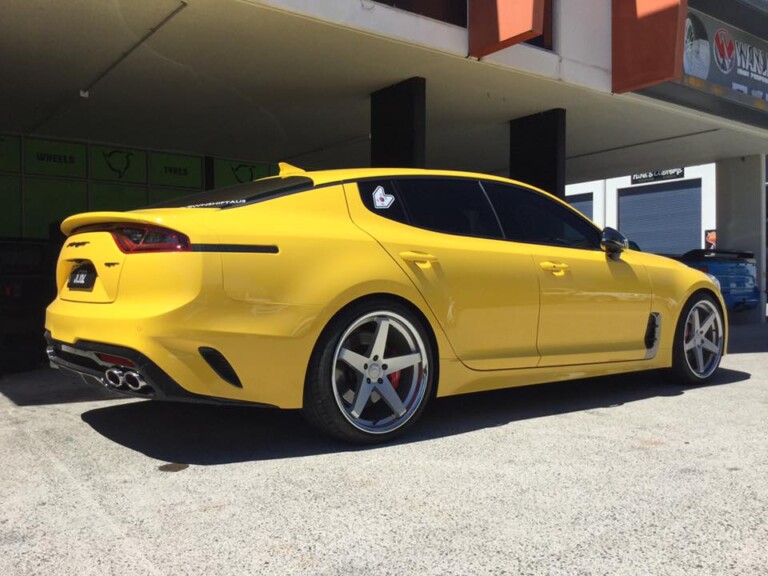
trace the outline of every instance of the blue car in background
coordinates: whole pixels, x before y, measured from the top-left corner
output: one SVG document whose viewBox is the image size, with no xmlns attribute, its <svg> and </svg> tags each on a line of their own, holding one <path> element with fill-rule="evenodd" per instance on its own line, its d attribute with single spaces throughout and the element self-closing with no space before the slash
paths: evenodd
<svg viewBox="0 0 768 576">
<path fill-rule="evenodd" d="M 757 282 L 757 269 L 754 254 L 750 252 L 696 249 L 674 258 L 693 268 L 698 269 L 715 277 L 719 281 L 723 297 L 729 312 L 735 312 L 757 308 L 760 301 L 760 294 Z"/>
</svg>

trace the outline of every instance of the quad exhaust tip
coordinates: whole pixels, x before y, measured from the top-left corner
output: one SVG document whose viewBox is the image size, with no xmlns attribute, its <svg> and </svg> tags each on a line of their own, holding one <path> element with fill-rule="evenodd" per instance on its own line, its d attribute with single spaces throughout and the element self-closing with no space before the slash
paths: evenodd
<svg viewBox="0 0 768 576">
<path fill-rule="evenodd" d="M 124 381 L 128 388 L 134 391 L 138 391 L 141 390 L 147 386 L 147 384 L 143 377 L 136 371 L 129 371 L 124 374 Z"/>
<path fill-rule="evenodd" d="M 121 387 L 124 383 L 124 374 L 122 370 L 115 368 L 106 369 L 104 378 L 107 385 L 113 388 L 117 388 Z"/>
<path fill-rule="evenodd" d="M 110 368 L 105 371 L 104 380 L 108 387 L 118 389 L 126 385 L 131 390 L 137 392 L 147 387 L 147 383 L 141 374 L 132 370 L 128 371 L 124 371 L 118 368 Z"/>
</svg>

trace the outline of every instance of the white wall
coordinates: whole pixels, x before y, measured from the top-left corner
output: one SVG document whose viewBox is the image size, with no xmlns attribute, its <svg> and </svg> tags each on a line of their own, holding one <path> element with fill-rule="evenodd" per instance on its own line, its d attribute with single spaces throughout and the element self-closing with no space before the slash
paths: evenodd
<svg viewBox="0 0 768 576">
<path fill-rule="evenodd" d="M 722 160 L 717 163 L 717 183 L 720 193 L 718 197 L 717 208 L 722 221 L 718 231 L 718 248 L 748 250 L 755 254 L 761 299 L 761 305 L 753 312 L 739 316 L 742 321 L 764 323 L 766 320 L 766 230 L 765 226 L 766 202 L 765 182 L 766 178 L 766 155 L 755 156 L 731 158 Z"/>
<path fill-rule="evenodd" d="M 277 9 L 301 14 L 312 18 L 382 36 L 394 38 L 413 44 L 464 57 L 468 54 L 468 33 L 464 28 L 398 9 L 369 0 L 240 0 L 242 1 L 271 6 Z"/>
<path fill-rule="evenodd" d="M 601 227 L 608 226 L 616 228 L 618 224 L 618 191 L 627 188 L 638 189 L 659 183 L 631 184 L 631 175 L 622 177 L 576 184 L 566 185 L 566 196 L 592 192 L 593 196 L 593 220 Z M 717 229 L 716 216 L 716 191 L 717 187 L 716 164 L 706 164 L 697 166 L 685 167 L 685 178 L 666 182 L 678 182 L 696 179 L 700 179 L 702 188 L 701 217 L 702 230 L 700 236 L 702 249 L 704 240 L 704 230 Z"/>
<path fill-rule="evenodd" d="M 485 57 L 483 61 L 606 92 L 611 92 L 611 0 L 553 0 L 553 30 L 554 52 L 523 44 L 516 45 Z M 343 26 L 464 57 L 468 54 L 468 33 L 466 29 L 367 0 L 241 0 L 265 5 Z"/>
<path fill-rule="evenodd" d="M 527 71 L 542 76 L 594 89 L 603 92 L 611 92 L 611 50 L 612 11 L 611 0 L 553 0 L 553 19 L 554 53 L 522 44 L 502 50 L 483 59 L 497 64 Z"/>
<path fill-rule="evenodd" d="M 605 221 L 606 221 L 605 208 L 606 204 L 605 199 L 606 180 L 600 180 L 576 184 L 567 185 L 565 193 L 566 197 L 568 196 L 591 193 L 593 201 L 593 213 L 592 220 L 601 228 L 606 226 Z"/>
<path fill-rule="evenodd" d="M 612 47 L 612 17 L 611 0 L 554 0 L 555 14 L 556 50 L 562 56 L 560 78 L 566 82 L 611 92 Z"/>
</svg>

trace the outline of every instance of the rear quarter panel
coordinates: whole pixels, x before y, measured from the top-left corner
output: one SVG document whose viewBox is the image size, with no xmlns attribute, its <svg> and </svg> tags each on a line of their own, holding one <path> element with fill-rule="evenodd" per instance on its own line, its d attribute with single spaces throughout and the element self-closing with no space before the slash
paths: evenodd
<svg viewBox="0 0 768 576">
<path fill-rule="evenodd" d="M 209 224 L 216 227 L 221 244 L 243 245 L 250 244 L 274 245 L 279 248 L 277 254 L 221 252 L 224 292 L 235 305 L 223 307 L 217 325 L 228 334 L 225 354 L 239 372 L 243 371 L 266 383 L 265 370 L 282 382 L 283 391 L 278 405 L 296 407 L 301 405 L 305 372 L 313 348 L 322 331 L 334 315 L 352 301 L 374 294 L 389 294 L 405 299 L 421 311 L 432 327 L 441 353 L 451 357 L 450 349 L 425 303 L 410 281 L 380 246 L 350 220 L 342 186 L 328 186 L 211 214 Z"/>
</svg>

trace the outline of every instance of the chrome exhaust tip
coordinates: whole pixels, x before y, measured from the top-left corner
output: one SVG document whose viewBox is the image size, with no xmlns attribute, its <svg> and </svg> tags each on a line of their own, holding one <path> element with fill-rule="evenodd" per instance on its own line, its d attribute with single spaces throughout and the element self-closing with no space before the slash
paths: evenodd
<svg viewBox="0 0 768 576">
<path fill-rule="evenodd" d="M 118 388 L 125 383 L 125 376 L 122 370 L 115 368 L 110 368 L 105 371 L 104 379 L 107 385 L 114 388 Z"/>
<path fill-rule="evenodd" d="M 133 391 L 137 391 L 141 390 L 147 386 L 147 384 L 143 377 L 138 372 L 134 371 L 129 371 L 124 374 L 123 380 L 126 385 Z"/>
</svg>

